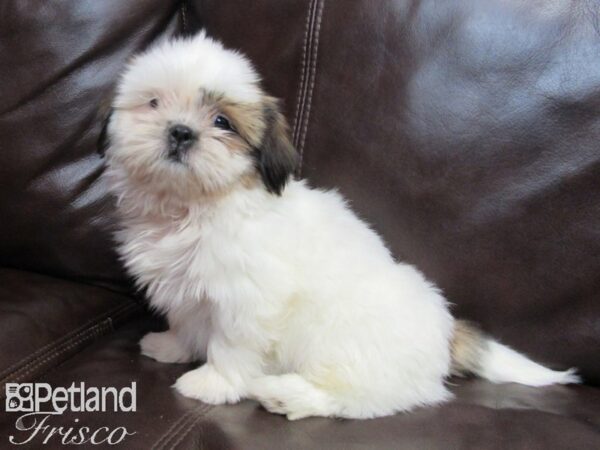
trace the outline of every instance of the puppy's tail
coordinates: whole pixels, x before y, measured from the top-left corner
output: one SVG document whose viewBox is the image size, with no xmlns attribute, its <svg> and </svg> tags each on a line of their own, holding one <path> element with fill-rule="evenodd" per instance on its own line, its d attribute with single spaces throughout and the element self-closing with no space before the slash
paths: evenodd
<svg viewBox="0 0 600 450">
<path fill-rule="evenodd" d="M 532 386 L 542 386 L 554 384 L 563 384 L 580 383 L 581 379 L 576 373 L 575 368 L 564 371 L 555 371 L 538 364 L 510 348 L 495 341 L 484 334 L 474 325 L 466 321 L 456 320 L 451 345 L 451 374 L 459 376 L 473 374 L 495 383 L 505 383 L 512 382 Z"/>
</svg>

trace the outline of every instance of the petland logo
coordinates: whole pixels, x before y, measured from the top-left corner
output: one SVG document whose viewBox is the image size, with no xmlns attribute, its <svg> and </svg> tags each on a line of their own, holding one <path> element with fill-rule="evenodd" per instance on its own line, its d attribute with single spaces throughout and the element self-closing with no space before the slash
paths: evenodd
<svg viewBox="0 0 600 450">
<path fill-rule="evenodd" d="M 136 382 L 132 382 L 130 386 L 119 389 L 112 387 L 86 387 L 82 381 L 79 385 L 72 383 L 70 387 L 53 387 L 47 383 L 7 383 L 5 388 L 6 396 L 6 411 L 24 413 L 16 420 L 15 427 L 22 435 L 9 435 L 9 443 L 17 445 L 30 444 L 40 440 L 42 444 L 58 441 L 65 445 L 100 444 L 116 445 L 122 442 L 128 436 L 135 435 L 124 427 L 117 427 L 112 430 L 108 427 L 101 427 L 95 430 L 79 424 L 79 419 L 75 417 L 73 426 L 63 426 L 55 427 L 50 425 L 51 417 L 63 414 L 66 411 L 87 413 L 92 412 L 102 413 L 107 412 L 135 412 L 137 396 L 136 391 Z"/>
</svg>

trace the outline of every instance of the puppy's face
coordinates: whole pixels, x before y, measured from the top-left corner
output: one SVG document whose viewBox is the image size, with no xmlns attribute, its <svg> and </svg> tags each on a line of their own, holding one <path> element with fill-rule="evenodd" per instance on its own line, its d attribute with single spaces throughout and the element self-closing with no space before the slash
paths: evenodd
<svg viewBox="0 0 600 450">
<path fill-rule="evenodd" d="M 185 199 L 227 191 L 238 185 L 260 181 L 271 193 L 280 194 L 296 163 L 296 153 L 290 142 L 287 126 L 275 99 L 264 94 L 259 86 L 258 76 L 247 60 L 201 34 L 191 39 L 175 40 L 155 48 L 135 58 L 124 74 L 118 88 L 106 134 L 108 140 L 107 153 L 109 166 L 125 175 L 129 181 L 140 188 Z"/>
</svg>

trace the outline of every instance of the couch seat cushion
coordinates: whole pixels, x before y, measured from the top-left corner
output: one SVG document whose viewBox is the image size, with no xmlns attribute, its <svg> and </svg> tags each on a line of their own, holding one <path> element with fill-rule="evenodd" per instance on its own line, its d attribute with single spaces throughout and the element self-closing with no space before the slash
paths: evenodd
<svg viewBox="0 0 600 450">
<path fill-rule="evenodd" d="M 149 330 L 158 327 L 154 319 L 141 317 L 112 333 L 39 379 L 54 386 L 67 386 L 83 381 L 89 386 L 127 387 L 134 380 L 137 384 L 137 411 L 114 413 L 66 413 L 51 418 L 51 426 L 87 426 L 94 430 L 104 426 L 114 429 L 123 425 L 132 434 L 123 441 L 124 448 L 228 449 L 233 448 L 256 449 L 352 449 L 356 448 L 451 449 L 473 448 L 480 449 L 523 449 L 600 448 L 600 389 L 586 386 L 535 389 L 517 385 L 495 385 L 479 380 L 452 380 L 452 389 L 456 396 L 455 400 L 439 407 L 425 408 L 406 414 L 365 421 L 337 420 L 314 418 L 293 422 L 266 412 L 256 402 L 246 401 L 238 405 L 214 407 L 182 397 L 170 388 L 179 375 L 194 366 L 189 364 L 161 364 L 140 355 L 137 342 Z M 15 430 L 15 422 L 20 413 L 5 413 L 0 419 L 0 435 L 23 438 L 24 434 Z M 52 439 L 44 448 L 63 448 L 57 439 Z"/>
</svg>

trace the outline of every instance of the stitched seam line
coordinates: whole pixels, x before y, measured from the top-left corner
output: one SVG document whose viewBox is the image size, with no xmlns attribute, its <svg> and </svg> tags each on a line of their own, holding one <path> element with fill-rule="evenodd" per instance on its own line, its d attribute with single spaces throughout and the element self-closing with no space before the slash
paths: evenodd
<svg viewBox="0 0 600 450">
<path fill-rule="evenodd" d="M 55 352 L 48 355 L 44 358 L 37 361 L 35 365 L 29 367 L 29 369 L 10 381 L 14 382 L 18 382 L 29 375 L 42 366 L 70 350 L 80 346 L 78 345 L 89 340 L 102 335 L 108 330 L 112 329 L 112 319 L 108 318 L 102 323 L 90 328 L 88 332 L 78 340 L 72 342 L 60 349 L 57 349 Z M 2 381 L 3 383 L 9 381 L 8 377 Z"/>
<path fill-rule="evenodd" d="M 1 372 L 0 371 L 1 382 L 16 372 L 20 371 L 34 363 L 37 357 L 41 356 L 48 350 L 52 351 L 67 342 L 78 337 L 86 332 L 91 327 L 110 316 L 119 314 L 131 308 L 137 308 L 139 305 L 132 303 L 126 303 L 119 306 L 94 318 L 87 321 L 86 323 L 65 335 L 37 350 L 33 353 L 20 360 Z"/>
<path fill-rule="evenodd" d="M 11 381 L 15 382 L 20 381 L 47 363 L 57 359 L 60 356 L 70 350 L 83 347 L 81 344 L 88 342 L 105 334 L 109 331 L 114 330 L 114 323 L 118 318 L 116 314 L 114 318 L 110 317 L 107 318 L 101 322 L 89 328 L 87 333 L 79 339 L 72 341 L 68 341 L 56 348 L 52 353 L 47 354 L 45 358 L 36 360 L 36 364 L 26 366 L 13 373 L 12 375 L 1 381 L 4 383 L 10 381 L 11 377 L 16 375 L 29 366 L 29 369 L 22 373 L 16 378 Z M 0 399 L 2 396 L 0 392 Z"/>
<path fill-rule="evenodd" d="M 16 367 L 25 364 L 30 364 L 32 359 L 41 354 L 52 347 L 56 347 L 60 345 L 65 341 L 77 337 L 84 332 L 90 327 L 104 319 L 108 316 L 115 314 L 128 307 L 129 307 L 129 303 L 128 304 L 120 305 L 114 309 L 101 315 L 87 321 L 86 323 L 56 340 L 47 344 L 33 353 L 13 364 L 9 367 L 0 372 L 0 377 L 5 378 L 15 371 L 20 369 L 23 367 Z"/>
<path fill-rule="evenodd" d="M 189 416 L 196 410 L 194 409 L 188 411 L 176 420 L 167 430 L 155 443 L 152 448 L 152 450 L 160 450 L 164 448 L 165 444 L 171 437 L 176 428 L 181 428 L 181 423 L 185 421 Z"/>
<path fill-rule="evenodd" d="M 36 364 L 32 366 L 26 371 L 22 373 L 16 378 L 15 377 L 14 382 L 18 382 L 48 362 L 59 357 L 61 355 L 87 341 L 96 337 L 100 336 L 112 328 L 112 321 L 109 317 L 104 323 L 98 324 L 91 328 L 90 329 L 89 333 L 79 339 L 72 342 L 60 349 L 56 349 L 54 353 L 47 355 L 44 359 L 38 360 Z"/>
<path fill-rule="evenodd" d="M 184 34 L 186 34 L 188 29 L 187 18 L 187 13 L 186 15 L 187 10 L 187 6 L 185 1 L 184 0 L 181 4 L 180 10 L 182 25 L 182 30 Z"/>
<path fill-rule="evenodd" d="M 310 115 L 312 103 L 312 96 L 316 79 L 316 74 L 317 60 L 319 41 L 320 31 L 325 0 L 318 0 L 319 4 L 315 28 L 314 31 L 314 42 L 311 61 L 311 70 L 310 83 L 307 92 L 307 102 L 306 113 L 304 119 L 304 123 L 300 140 L 299 145 L 300 161 L 303 162 L 304 150 L 304 146 L 308 129 Z M 301 165 L 298 172 L 301 173 Z"/>
<path fill-rule="evenodd" d="M 310 64 L 313 46 L 314 34 L 314 23 L 316 15 L 318 0 L 314 0 L 311 5 L 311 14 L 309 23 L 309 27 L 307 31 L 306 52 L 304 64 L 304 82 L 302 86 L 302 90 L 301 107 L 299 121 L 297 125 L 295 140 L 295 145 L 298 146 L 301 131 L 304 120 L 306 108 L 306 102 L 310 77 Z"/>
<path fill-rule="evenodd" d="M 293 132 L 292 139 L 295 146 L 296 146 L 297 142 L 299 123 L 302 115 L 305 86 L 306 74 L 307 76 L 308 59 L 307 61 L 309 43 L 311 36 L 311 29 L 312 19 L 316 5 L 316 1 L 313 0 L 309 5 L 305 21 L 305 28 L 304 41 L 302 49 L 301 68 L 301 73 L 296 102 L 296 108 L 293 126 Z"/>
<path fill-rule="evenodd" d="M 177 441 L 173 443 L 169 450 L 174 450 L 195 427 L 201 418 L 211 409 L 211 405 L 205 405 L 204 409 L 199 410 L 197 416 L 189 425 L 181 435 Z"/>
<path fill-rule="evenodd" d="M 185 414 L 168 429 L 155 444 L 152 448 L 154 450 L 162 450 L 177 436 L 178 436 L 183 429 L 187 430 L 189 426 L 194 424 L 198 418 L 202 416 L 203 411 L 210 409 L 210 405 L 202 404 L 202 403 L 197 406 Z M 198 417 L 195 415 L 199 414 Z"/>
<path fill-rule="evenodd" d="M 113 310 L 103 314 L 89 321 L 84 325 L 85 329 L 81 330 L 81 327 L 42 348 L 18 363 L 20 365 L 26 360 L 30 360 L 26 363 L 25 363 L 19 367 L 14 367 L 14 369 L 8 372 L 2 374 L 3 377 L 0 382 L 3 382 L 12 376 L 24 370 L 30 366 L 35 364 L 40 358 L 44 356 L 43 352 L 47 353 L 45 354 L 56 352 L 59 348 L 63 347 L 79 337 L 87 333 L 91 329 L 112 316 L 116 319 L 131 310 L 137 309 L 138 305 L 134 304 L 126 304 Z"/>
<path fill-rule="evenodd" d="M 317 0 L 312 0 L 309 9 L 305 26 L 305 35 L 302 58 L 302 65 L 301 67 L 302 73 L 297 102 L 298 108 L 298 115 L 297 120 L 294 125 L 294 131 L 293 140 L 294 146 L 297 146 L 304 115 L 306 103 L 306 94 L 309 77 L 309 69 L 310 54 L 312 46 L 313 32 L 314 19 L 316 12 Z"/>
</svg>

